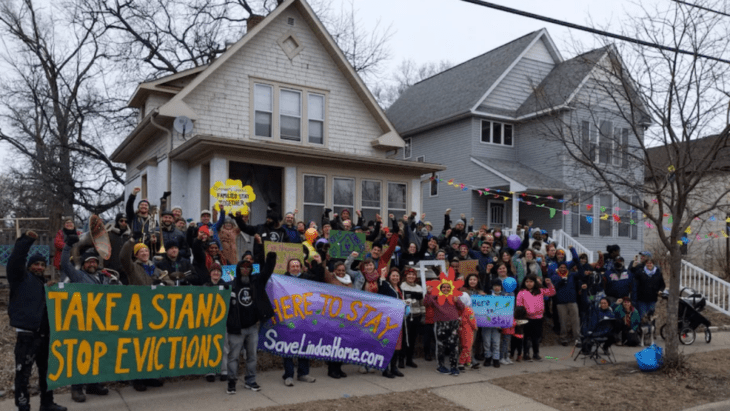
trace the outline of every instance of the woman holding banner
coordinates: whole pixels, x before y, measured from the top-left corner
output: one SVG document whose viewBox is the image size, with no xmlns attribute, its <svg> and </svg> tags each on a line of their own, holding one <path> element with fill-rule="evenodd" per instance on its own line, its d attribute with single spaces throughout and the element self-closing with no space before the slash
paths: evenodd
<svg viewBox="0 0 730 411">
<path fill-rule="evenodd" d="M 325 273 L 325 283 L 357 289 L 361 289 L 365 279 L 359 271 L 353 271 L 347 272 L 346 267 L 349 267 L 358 255 L 358 252 L 353 252 L 344 263 L 340 261 L 334 263 L 334 271 L 330 272 L 328 269 Z M 343 362 L 329 362 L 328 363 L 328 376 L 335 379 L 345 378 L 348 376 L 341 369 Z"/>
<path fill-rule="evenodd" d="M 417 338 L 421 331 L 423 315 L 425 313 L 425 309 L 422 304 L 423 298 L 423 288 L 417 283 L 418 277 L 415 269 L 409 266 L 404 269 L 405 281 L 401 284 L 401 288 L 406 305 L 410 307 L 410 312 L 405 319 L 406 335 L 406 346 L 401 352 L 398 366 L 404 369 L 404 365 L 413 368 L 417 368 L 417 366 L 413 361 L 413 357 Z"/>
<path fill-rule="evenodd" d="M 379 286 L 378 293 L 386 296 L 403 300 L 404 299 L 402 290 L 400 288 L 401 277 L 399 269 L 396 267 L 392 267 L 388 273 L 387 278 L 383 275 L 379 280 Z M 401 351 L 403 339 L 403 333 L 404 325 L 398 337 L 394 354 L 391 359 L 390 364 L 383 372 L 382 375 L 387 378 L 404 377 L 403 373 L 399 371 L 397 362 L 401 354 Z"/>
</svg>

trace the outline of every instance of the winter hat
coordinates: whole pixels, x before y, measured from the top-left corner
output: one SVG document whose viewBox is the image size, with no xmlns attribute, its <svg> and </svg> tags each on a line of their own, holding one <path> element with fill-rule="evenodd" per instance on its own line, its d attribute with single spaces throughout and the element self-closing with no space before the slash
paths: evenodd
<svg viewBox="0 0 730 411">
<path fill-rule="evenodd" d="M 292 216 L 294 217 L 295 216 L 294 212 L 290 211 L 289 211 L 287 212 L 286 212 L 285 216 L 293 215 Z"/>
<path fill-rule="evenodd" d="M 198 229 L 199 232 L 202 232 L 210 236 L 210 229 L 205 224 Z"/>
<path fill-rule="evenodd" d="M 246 256 L 251 255 L 251 256 L 253 255 L 251 251 L 249 250 L 248 250 L 244 252 L 241 259 L 243 260 Z"/>
<path fill-rule="evenodd" d="M 390 230 L 388 227 L 384 227 L 383 229 L 382 227 L 382 231 L 387 234 L 388 232 L 389 234 Z"/>
<path fill-rule="evenodd" d="M 146 199 L 142 199 L 142 201 L 141 199 L 138 205 L 138 207 L 143 203 L 147 203 L 148 206 L 150 206 L 150 202 Z"/>
<path fill-rule="evenodd" d="M 611 253 L 615 251 L 618 252 L 620 252 L 620 247 L 617 245 L 608 245 L 606 249 L 608 253 Z"/>
<path fill-rule="evenodd" d="M 450 245 L 454 246 L 452 245 L 456 244 L 460 244 L 460 240 L 456 237 L 452 237 L 452 239 L 450 241 Z"/>
<path fill-rule="evenodd" d="M 431 222 L 429 221 L 427 221 L 423 224 L 426 226 L 431 226 L 429 227 L 433 228 L 433 226 Z"/>
<path fill-rule="evenodd" d="M 214 263 L 210 266 L 209 271 L 210 272 L 212 272 L 216 270 L 221 272 L 222 274 L 222 269 L 221 265 L 217 263 Z"/>
<path fill-rule="evenodd" d="M 146 245 L 143 243 L 136 243 L 133 250 L 133 255 L 136 256 L 139 251 L 144 248 L 147 249 L 148 249 L 147 245 Z"/>
<path fill-rule="evenodd" d="M 235 223 L 234 219 L 230 217 L 226 217 L 224 220 L 224 224 L 235 224 Z"/>
<path fill-rule="evenodd" d="M 115 225 L 118 225 L 120 220 L 123 219 L 127 220 L 127 217 L 125 213 L 117 213 L 115 219 Z"/>
<path fill-rule="evenodd" d="M 461 219 L 460 219 L 456 221 L 455 225 L 456 225 L 460 224 L 465 225 L 465 222 Z"/>
<path fill-rule="evenodd" d="M 91 259 L 96 259 L 97 263 L 101 262 L 100 261 L 98 253 L 92 248 L 84 252 L 82 256 L 82 260 L 85 264 L 85 262 Z"/>
<path fill-rule="evenodd" d="M 170 248 L 175 247 L 179 248 L 179 245 L 177 240 L 175 239 L 170 239 L 164 243 L 164 247 L 169 250 Z"/>
<path fill-rule="evenodd" d="M 182 208 L 179 206 L 175 206 L 171 208 L 171 211 L 180 210 L 182 214 Z"/>
<path fill-rule="evenodd" d="M 30 268 L 33 264 L 37 262 L 41 262 L 46 263 L 46 258 L 42 255 L 39 253 L 35 253 L 28 258 L 27 263 L 27 267 Z"/>
<path fill-rule="evenodd" d="M 168 210 L 166 210 L 161 213 L 161 216 L 169 216 L 173 217 L 173 215 L 172 211 Z"/>
<path fill-rule="evenodd" d="M 560 268 L 562 266 L 566 266 L 567 269 L 568 263 L 566 261 L 562 261 L 557 264 L 557 268 Z"/>
<path fill-rule="evenodd" d="M 208 249 L 210 246 L 215 245 L 217 246 L 219 244 L 214 240 L 209 240 L 205 245 L 205 249 Z"/>
<path fill-rule="evenodd" d="M 281 218 L 279 214 L 276 210 L 277 206 L 277 203 L 273 202 L 272 202 L 268 204 L 268 205 L 266 217 L 267 219 L 271 219 L 272 221 L 277 222 L 281 220 Z"/>
<path fill-rule="evenodd" d="M 641 251 L 639 254 L 648 258 L 652 258 L 652 253 L 648 251 Z"/>
<path fill-rule="evenodd" d="M 201 211 L 201 217 L 206 214 L 211 215 L 212 215 L 211 211 L 207 209 L 205 209 Z"/>
</svg>

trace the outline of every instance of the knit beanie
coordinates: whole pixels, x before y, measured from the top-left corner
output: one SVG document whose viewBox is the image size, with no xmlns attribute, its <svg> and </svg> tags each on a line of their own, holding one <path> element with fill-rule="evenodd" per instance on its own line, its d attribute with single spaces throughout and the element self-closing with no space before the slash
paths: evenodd
<svg viewBox="0 0 730 411">
<path fill-rule="evenodd" d="M 459 244 L 460 244 L 460 240 L 456 237 L 452 237 L 452 239 L 450 241 L 450 245 Z"/>
<path fill-rule="evenodd" d="M 460 224 L 465 225 L 465 222 L 461 219 L 460 219 L 456 221 L 455 224 L 456 225 Z"/>
<path fill-rule="evenodd" d="M 209 272 L 211 272 L 217 270 L 221 272 L 222 274 L 222 269 L 221 265 L 217 263 L 213 263 L 210 267 Z"/>
<path fill-rule="evenodd" d="M 209 226 L 203 225 L 197 230 L 200 232 L 202 232 L 210 236 L 210 231 L 208 227 Z"/>
<path fill-rule="evenodd" d="M 144 248 L 149 248 L 143 243 L 139 243 L 135 244 L 133 252 L 135 257 L 139 251 Z"/>
<path fill-rule="evenodd" d="M 46 263 L 46 259 L 43 255 L 39 253 L 35 253 L 28 258 L 27 263 L 27 268 L 30 268 L 34 263 L 38 262 L 42 262 Z"/>
</svg>

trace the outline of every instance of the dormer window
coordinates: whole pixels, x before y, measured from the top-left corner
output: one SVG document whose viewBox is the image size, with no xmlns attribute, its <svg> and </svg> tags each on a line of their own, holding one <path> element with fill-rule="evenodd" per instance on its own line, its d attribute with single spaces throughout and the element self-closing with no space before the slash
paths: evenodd
<svg viewBox="0 0 730 411">
<path fill-rule="evenodd" d="M 481 143 L 509 146 L 513 146 L 513 141 L 514 137 L 513 130 L 513 125 L 494 121 L 482 120 L 481 123 Z"/>
</svg>

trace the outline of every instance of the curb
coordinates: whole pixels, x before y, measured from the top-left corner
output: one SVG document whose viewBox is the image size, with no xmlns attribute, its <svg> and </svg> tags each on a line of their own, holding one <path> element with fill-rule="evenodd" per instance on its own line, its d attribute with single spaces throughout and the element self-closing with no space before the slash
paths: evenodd
<svg viewBox="0 0 730 411">
<path fill-rule="evenodd" d="M 726 400 L 724 401 L 707 404 L 686 409 L 683 411 L 721 411 L 730 409 L 730 400 Z"/>
<path fill-rule="evenodd" d="M 709 327 L 709 330 L 712 332 L 721 332 L 730 331 L 730 325 L 724 325 L 720 326 L 713 326 Z"/>
</svg>

